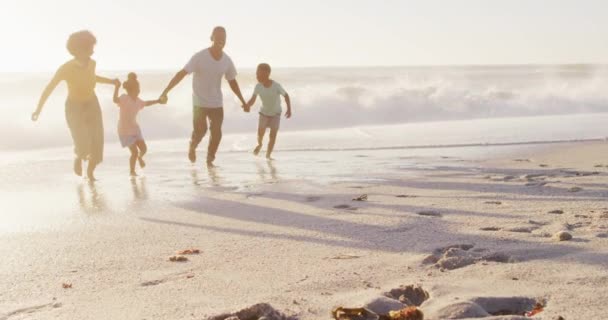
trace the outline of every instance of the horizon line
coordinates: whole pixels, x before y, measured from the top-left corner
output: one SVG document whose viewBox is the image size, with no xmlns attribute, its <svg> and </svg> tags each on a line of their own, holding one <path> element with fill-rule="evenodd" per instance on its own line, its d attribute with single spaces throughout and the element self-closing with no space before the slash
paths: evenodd
<svg viewBox="0 0 608 320">
<path fill-rule="evenodd" d="M 352 65 L 322 65 L 300 66 L 273 66 L 273 69 L 336 69 L 352 69 L 381 68 L 464 68 L 487 67 L 502 67 L 506 68 L 511 67 L 595 67 L 608 67 L 608 62 L 597 63 L 585 62 L 578 62 L 576 63 L 505 63 L 475 64 L 434 64 L 406 65 Z M 164 68 L 132 68 L 128 69 L 118 68 L 105 68 L 98 70 L 104 72 L 123 72 L 133 70 L 141 70 L 138 72 L 160 72 L 174 72 L 178 69 Z M 46 73 L 50 73 L 56 70 L 30 70 L 20 71 L 0 70 L 0 74 L 23 74 Z M 257 66 L 246 66 L 238 69 L 253 70 Z"/>
</svg>

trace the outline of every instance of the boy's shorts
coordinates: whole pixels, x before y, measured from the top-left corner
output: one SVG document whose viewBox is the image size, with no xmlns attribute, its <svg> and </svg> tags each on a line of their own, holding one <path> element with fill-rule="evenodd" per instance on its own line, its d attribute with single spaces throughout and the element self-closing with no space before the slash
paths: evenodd
<svg viewBox="0 0 608 320">
<path fill-rule="evenodd" d="M 264 115 L 260 113 L 259 116 L 259 127 L 260 129 L 264 128 L 269 128 L 272 130 L 278 130 L 280 126 L 281 115 L 269 116 Z"/>
</svg>

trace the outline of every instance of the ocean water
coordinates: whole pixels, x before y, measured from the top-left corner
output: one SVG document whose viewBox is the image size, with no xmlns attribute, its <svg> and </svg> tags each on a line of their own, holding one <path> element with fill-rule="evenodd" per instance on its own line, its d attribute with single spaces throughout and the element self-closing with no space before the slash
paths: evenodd
<svg viewBox="0 0 608 320">
<path fill-rule="evenodd" d="M 474 166 L 471 160 L 507 156 L 522 150 L 552 143 L 604 139 L 608 134 L 608 69 L 601 66 L 490 66 L 486 67 L 463 67 L 276 69 L 273 76 L 288 90 L 293 101 L 294 117 L 282 122 L 273 162 L 251 155 L 256 139 L 257 113 L 243 113 L 226 85 L 224 135 L 216 162 L 221 167 L 208 171 L 201 163 L 190 164 L 186 156 L 189 135 L 191 130 L 190 78 L 173 90 L 167 106 L 154 106 L 142 111 L 138 119 L 149 146 L 148 165 L 135 180 L 128 177 L 128 152 L 117 144 L 116 127 L 118 111 L 111 101 L 112 88 L 100 86 L 98 90 L 104 116 L 106 144 L 105 160 L 97 171 L 98 182 L 90 184 L 72 173 L 71 139 L 64 118 L 65 88 L 60 87 L 51 98 L 37 123 L 30 122 L 29 117 L 48 78 L 48 74 L 0 74 L 0 93 L 4 101 L 0 106 L 0 210 L 0 233 L 38 230 L 101 222 L 105 219 L 118 219 L 125 214 L 140 214 L 146 210 L 171 210 L 172 203 L 199 198 L 205 188 L 216 188 L 233 192 L 255 192 L 260 186 L 292 182 L 314 194 L 316 184 L 350 181 L 377 181 L 398 172 L 400 176 L 415 175 L 414 169 L 445 165 Z M 172 75 L 166 72 L 140 72 L 143 99 L 155 99 Z M 238 80 L 247 98 L 255 85 L 253 70 L 242 70 Z M 199 158 L 204 160 L 207 136 L 199 148 Z M 99 72 L 105 76 L 123 76 L 127 73 Z"/>
<path fill-rule="evenodd" d="M 603 113 L 608 111 L 608 67 L 587 65 L 573 66 L 532 66 L 426 67 L 340 68 L 275 69 L 272 76 L 286 88 L 293 100 L 294 118 L 283 121 L 281 139 L 277 149 L 397 147 L 419 145 L 439 145 L 477 143 L 504 143 L 529 141 L 600 138 L 608 135 L 603 128 Z M 49 100 L 37 124 L 28 120 L 51 74 L 0 74 L 0 95 L 3 99 L 0 109 L 0 151 L 69 146 L 71 142 L 64 118 L 65 87 L 61 85 Z M 152 107 L 140 113 L 139 121 L 147 140 L 187 139 L 191 131 L 191 79 L 187 78 L 171 93 L 169 105 Z M 226 150 L 244 150 L 251 148 L 251 141 L 240 134 L 254 135 L 257 123 L 256 109 L 249 114 L 242 112 L 236 99 L 224 83 L 225 103 L 224 134 L 235 136 L 221 146 Z M 118 111 L 111 101 L 112 86 L 99 86 L 97 92 L 102 105 L 107 143 L 117 142 L 116 128 Z M 169 72 L 139 72 L 143 99 L 156 99 L 173 74 Z M 255 84 L 253 69 L 240 70 L 238 79 L 245 97 L 249 97 Z M 127 72 L 98 72 L 107 76 L 125 78 Z"/>
</svg>

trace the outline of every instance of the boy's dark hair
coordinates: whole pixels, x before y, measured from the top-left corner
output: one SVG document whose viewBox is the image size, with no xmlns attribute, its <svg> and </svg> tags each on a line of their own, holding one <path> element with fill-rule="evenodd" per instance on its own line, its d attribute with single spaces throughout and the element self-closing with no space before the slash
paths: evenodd
<svg viewBox="0 0 608 320">
<path fill-rule="evenodd" d="M 97 41 L 95 37 L 90 31 L 86 30 L 82 30 L 74 33 L 70 35 L 66 45 L 67 50 L 73 57 L 78 55 L 90 47 L 95 45 Z"/>
<path fill-rule="evenodd" d="M 256 67 L 260 70 L 263 70 L 269 72 L 267 73 L 271 73 L 271 68 L 269 64 L 265 63 L 261 63 Z"/>
<path fill-rule="evenodd" d="M 128 74 L 128 80 L 124 82 L 123 83 L 123 88 L 126 90 L 130 90 L 139 86 L 139 83 L 137 79 L 137 75 L 134 73 L 132 72 Z"/>
</svg>

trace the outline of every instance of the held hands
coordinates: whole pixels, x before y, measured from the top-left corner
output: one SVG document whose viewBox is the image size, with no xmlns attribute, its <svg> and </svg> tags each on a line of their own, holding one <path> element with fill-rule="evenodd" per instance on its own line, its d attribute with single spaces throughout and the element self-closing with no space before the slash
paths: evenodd
<svg viewBox="0 0 608 320">
<path fill-rule="evenodd" d="M 250 113 L 251 106 L 250 104 L 246 103 L 242 105 L 243 111 L 248 113 L 249 111 Z"/>
<path fill-rule="evenodd" d="M 168 100 L 168 97 L 164 94 L 160 96 L 158 100 L 159 103 L 164 105 L 167 104 Z"/>
<path fill-rule="evenodd" d="M 112 85 L 113 83 L 115 87 L 120 87 L 121 83 L 122 82 L 118 79 L 114 79 L 112 82 Z"/>
</svg>

